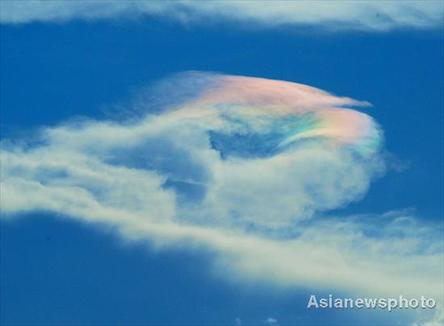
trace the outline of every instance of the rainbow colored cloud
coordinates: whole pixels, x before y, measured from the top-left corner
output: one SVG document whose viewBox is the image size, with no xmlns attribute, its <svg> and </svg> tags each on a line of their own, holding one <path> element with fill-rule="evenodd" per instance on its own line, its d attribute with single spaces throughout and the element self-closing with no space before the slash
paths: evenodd
<svg viewBox="0 0 444 326">
<path fill-rule="evenodd" d="M 428 226 L 415 227 L 413 215 L 401 211 L 381 216 L 328 217 L 324 212 L 343 207 L 365 196 L 372 180 L 384 171 L 384 162 L 380 155 L 382 132 L 371 116 L 351 108 L 370 104 L 345 97 L 339 97 L 306 85 L 268 79 L 193 72 L 168 79 L 155 87 L 155 92 L 139 97 L 136 113 L 125 120 L 85 120 L 42 129 L 38 138 L 19 142 L 9 139 L 1 144 L 2 195 L 0 205 L 6 218 L 41 210 L 106 227 L 112 226 L 123 238 L 148 242 L 155 247 L 178 245 L 213 251 L 215 269 L 226 277 L 235 277 L 247 282 L 264 281 L 277 286 L 323 288 L 358 294 L 428 296 L 442 301 L 440 289 L 444 273 L 442 263 L 443 253 L 439 230 Z"/>
</svg>

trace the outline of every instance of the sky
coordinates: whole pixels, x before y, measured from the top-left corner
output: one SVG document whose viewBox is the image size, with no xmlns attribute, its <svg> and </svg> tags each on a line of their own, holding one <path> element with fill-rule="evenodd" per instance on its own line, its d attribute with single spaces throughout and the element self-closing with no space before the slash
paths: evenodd
<svg viewBox="0 0 444 326">
<path fill-rule="evenodd" d="M 444 164 L 444 54 L 443 5 L 441 1 L 411 2 L 287 2 L 269 3 L 220 1 L 199 6 L 195 2 L 93 1 L 2 1 L 0 9 L 0 100 L 1 154 L 0 323 L 4 325 L 440 325 L 443 320 L 442 305 L 444 294 L 443 232 Z M 433 311 L 410 310 L 306 309 L 309 295 L 345 297 L 433 297 L 439 302 Z"/>
</svg>

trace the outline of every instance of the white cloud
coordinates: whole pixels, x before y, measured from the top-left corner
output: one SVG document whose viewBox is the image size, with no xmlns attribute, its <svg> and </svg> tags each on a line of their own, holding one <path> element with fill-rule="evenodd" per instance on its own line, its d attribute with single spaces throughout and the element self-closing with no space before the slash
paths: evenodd
<svg viewBox="0 0 444 326">
<path fill-rule="evenodd" d="M 211 21 L 215 22 L 222 21 L 238 22 L 263 26 L 296 25 L 320 25 L 334 30 L 349 29 L 374 30 L 384 30 L 403 27 L 422 28 L 436 27 L 442 25 L 444 7 L 443 2 L 438 0 L 420 1 L 266 1 L 211 1 L 207 2 L 197 1 L 97 1 L 88 0 L 64 1 L 43 1 L 34 0 L 12 1 L 1 1 L 0 21 L 4 23 L 26 23 L 36 21 L 48 21 L 53 22 L 80 19 L 92 20 L 99 19 L 128 18 L 132 19 L 146 15 L 152 15 L 175 19 L 184 22 L 195 22 L 199 23 Z"/>
<path fill-rule="evenodd" d="M 269 325 L 275 325 L 277 324 L 277 320 L 276 319 L 272 317 L 268 317 L 264 322 L 264 324 Z"/>
<path fill-rule="evenodd" d="M 190 74 L 182 81 L 175 79 L 171 83 L 183 95 L 177 96 L 171 88 L 161 95 L 176 99 L 173 106 L 164 107 L 142 117 L 128 121 L 90 121 L 43 129 L 40 138 L 27 144 L 4 141 L 1 147 L 1 207 L 5 217 L 13 219 L 17 214 L 42 210 L 116 229 L 124 239 L 147 241 L 157 248 L 181 246 L 206 250 L 214 254 L 214 271 L 222 276 L 250 282 L 260 281 L 283 287 L 327 288 L 359 295 L 404 296 L 419 297 L 423 295 L 441 300 L 444 273 L 441 228 L 421 224 L 407 211 L 394 212 L 380 216 L 321 218 L 319 212 L 343 206 L 363 196 L 373 178 L 381 172 L 382 166 L 378 153 L 381 134 L 377 125 L 369 116 L 343 107 L 364 103 L 335 96 L 304 85 L 242 77 Z M 183 92 L 186 87 L 192 87 L 194 92 Z"/>
</svg>

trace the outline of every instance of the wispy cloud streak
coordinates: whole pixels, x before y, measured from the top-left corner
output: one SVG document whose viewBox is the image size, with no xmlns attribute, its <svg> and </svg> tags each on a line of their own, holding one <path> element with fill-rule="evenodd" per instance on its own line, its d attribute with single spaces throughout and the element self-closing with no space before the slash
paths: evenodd
<svg viewBox="0 0 444 326">
<path fill-rule="evenodd" d="M 178 1 L 86 1 L 82 0 L 70 1 L 45 1 L 33 0 L 11 1 L 1 1 L 0 19 L 2 23 L 26 23 L 39 21 L 48 22 L 61 22 L 76 19 L 94 20 L 99 19 L 134 19 L 145 15 L 165 17 L 187 23 L 229 22 L 268 27 L 287 25 L 292 26 L 321 26 L 331 30 L 388 30 L 396 28 L 428 28 L 440 26 L 443 22 L 444 8 L 443 2 L 434 0 L 424 1 L 265 1 L 211 1 L 207 2 L 182 0 Z"/>
</svg>

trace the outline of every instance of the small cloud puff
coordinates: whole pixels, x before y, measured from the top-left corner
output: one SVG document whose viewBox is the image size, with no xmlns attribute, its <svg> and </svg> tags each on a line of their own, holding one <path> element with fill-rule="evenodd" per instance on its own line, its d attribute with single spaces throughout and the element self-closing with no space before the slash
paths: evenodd
<svg viewBox="0 0 444 326">
<path fill-rule="evenodd" d="M 264 321 L 265 326 L 266 325 L 277 325 L 277 320 L 275 318 L 269 317 Z"/>
</svg>

